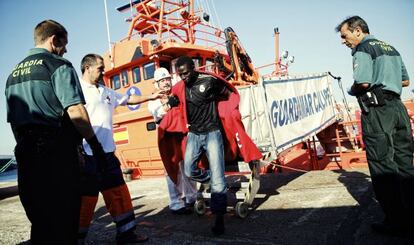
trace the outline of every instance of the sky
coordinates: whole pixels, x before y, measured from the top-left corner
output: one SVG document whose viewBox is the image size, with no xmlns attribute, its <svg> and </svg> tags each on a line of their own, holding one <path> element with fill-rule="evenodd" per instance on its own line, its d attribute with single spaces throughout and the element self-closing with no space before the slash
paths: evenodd
<svg viewBox="0 0 414 245">
<path fill-rule="evenodd" d="M 209 5 L 203 4 L 210 14 L 212 22 L 224 28 L 229 26 L 234 29 L 256 67 L 272 63 L 274 59 L 274 40 L 273 29 L 278 26 L 280 34 L 280 50 L 288 50 L 290 54 L 295 56 L 295 62 L 288 68 L 291 74 L 317 73 L 331 71 L 334 75 L 341 76 L 344 88 L 352 85 L 352 62 L 351 51 L 341 43 L 339 36 L 334 29 L 344 18 L 357 14 L 367 21 L 371 33 L 377 38 L 394 46 L 402 56 L 412 81 L 414 81 L 414 17 L 413 13 L 414 1 L 410 0 L 296 0 L 285 1 L 275 0 L 202 0 L 204 2 L 209 1 Z M 80 75 L 79 63 L 82 57 L 88 53 L 104 54 L 108 49 L 108 42 L 105 19 L 104 0 L 73 0 L 69 1 L 57 0 L 0 0 L 0 28 L 2 32 L 0 44 L 0 154 L 12 154 L 15 142 L 6 119 L 6 111 L 4 91 L 6 80 L 13 67 L 26 56 L 29 49 L 33 47 L 33 28 L 40 22 L 46 19 L 53 19 L 65 26 L 69 34 L 68 52 L 63 56 L 71 61 Z M 129 26 L 124 19 L 129 17 L 129 12 L 119 13 L 115 8 L 130 2 L 126 0 L 107 0 L 111 42 L 115 42 L 125 37 Z M 414 88 L 412 83 L 408 89 L 404 89 L 402 97 L 406 99 L 414 97 L 410 90 Z M 339 87 L 334 83 L 334 95 L 341 101 Z"/>
</svg>

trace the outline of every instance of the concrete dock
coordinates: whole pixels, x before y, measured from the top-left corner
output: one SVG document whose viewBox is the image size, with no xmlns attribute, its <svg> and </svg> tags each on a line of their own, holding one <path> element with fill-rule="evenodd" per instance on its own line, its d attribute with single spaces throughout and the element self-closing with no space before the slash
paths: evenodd
<svg viewBox="0 0 414 245">
<path fill-rule="evenodd" d="M 211 234 L 210 228 L 213 221 L 213 216 L 207 212 L 205 216 L 190 215 L 178 216 L 170 213 L 168 207 L 169 202 L 165 178 L 161 177 L 157 178 L 135 180 L 127 183 L 132 196 L 138 226 L 135 232 L 147 234 L 150 238 L 147 244 L 336 244 L 358 244 L 362 245 L 373 244 L 414 244 L 414 237 L 397 237 L 387 236 L 375 233 L 369 228 L 372 222 L 381 221 L 383 217 L 381 210 L 373 195 L 368 170 L 364 169 L 355 170 L 327 171 L 315 171 L 304 173 L 276 174 L 269 174 L 261 176 L 261 186 L 259 193 L 247 218 L 241 219 L 236 216 L 230 204 L 225 218 L 226 226 L 226 234 L 216 237 Z M 16 244 L 26 241 L 29 237 L 30 224 L 26 217 L 17 195 L 16 182 L 0 182 L 0 244 Z M 102 197 L 100 197 L 90 232 L 87 238 L 87 244 L 115 244 L 115 227 L 105 208 Z"/>
</svg>

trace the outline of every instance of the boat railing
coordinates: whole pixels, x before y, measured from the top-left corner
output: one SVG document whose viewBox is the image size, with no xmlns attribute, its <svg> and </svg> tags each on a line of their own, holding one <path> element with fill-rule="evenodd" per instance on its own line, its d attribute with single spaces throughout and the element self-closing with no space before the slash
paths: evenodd
<svg viewBox="0 0 414 245">
<path fill-rule="evenodd" d="M 118 148 L 118 152 L 121 162 L 123 163 L 122 166 L 123 169 L 129 169 L 133 170 L 134 169 L 138 172 L 133 172 L 132 175 L 133 179 L 141 177 L 143 175 L 149 175 L 144 172 L 163 172 L 164 170 L 158 163 L 162 162 L 160 155 L 155 153 L 156 151 L 158 154 L 158 146 L 149 147 L 148 146 L 144 147 L 136 147 L 120 150 Z M 129 154 L 134 154 L 138 152 L 140 153 L 138 158 L 134 157 L 128 157 Z M 156 164 L 155 167 L 152 165 Z"/>
<path fill-rule="evenodd" d="M 288 65 L 283 64 L 279 62 L 275 62 L 268 64 L 257 67 L 256 68 L 259 72 L 263 74 L 265 72 L 261 72 L 266 68 L 267 68 L 271 67 L 274 68 L 275 66 L 279 66 L 279 68 L 277 71 L 275 70 L 269 73 L 267 73 L 264 75 L 262 75 L 262 79 L 268 79 L 272 77 L 278 77 L 287 76 L 288 74 Z"/>
<path fill-rule="evenodd" d="M 207 65 L 199 66 L 197 69 L 204 71 L 215 71 L 216 65 L 214 64 L 205 64 Z"/>
<path fill-rule="evenodd" d="M 225 47 L 225 41 L 224 32 L 209 21 L 210 19 L 203 9 L 202 4 L 195 9 L 195 5 L 193 1 L 183 2 L 185 1 L 177 1 L 161 0 L 157 1 L 149 0 L 145 0 L 137 2 L 131 3 L 117 9 L 122 12 L 128 9 L 133 9 L 137 12 L 126 19 L 130 24 L 127 36 L 120 41 L 131 40 L 131 38 L 145 38 L 152 41 L 155 46 L 163 42 L 170 41 L 181 43 L 186 43 L 194 45 L 201 45 L 210 48 L 221 47 Z"/>
<path fill-rule="evenodd" d="M 218 48 L 225 49 L 225 39 L 221 30 L 210 25 L 203 23 L 199 23 L 200 27 L 194 29 L 195 36 L 194 37 L 194 45 L 201 45 L 210 48 Z M 187 37 L 185 33 L 180 34 L 171 29 L 167 28 L 162 34 L 160 38 L 158 38 L 157 33 L 150 34 L 146 34 L 143 38 L 138 31 L 120 40 L 119 42 L 123 42 L 132 39 L 138 39 L 145 38 L 151 40 L 155 40 L 159 43 L 173 42 L 182 43 L 188 43 Z"/>
</svg>

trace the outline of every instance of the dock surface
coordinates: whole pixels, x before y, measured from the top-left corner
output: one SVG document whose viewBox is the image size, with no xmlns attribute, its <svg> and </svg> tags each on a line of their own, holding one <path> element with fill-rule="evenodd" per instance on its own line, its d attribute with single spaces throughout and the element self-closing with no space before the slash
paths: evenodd
<svg viewBox="0 0 414 245">
<path fill-rule="evenodd" d="M 269 174 L 261 176 L 261 187 L 253 205 L 254 208 L 245 219 L 237 218 L 231 205 L 225 217 L 226 231 L 224 235 L 217 237 L 212 235 L 210 228 L 214 218 L 208 211 L 203 217 L 195 214 L 178 216 L 170 213 L 168 207 L 169 200 L 167 190 L 166 181 L 164 177 L 142 179 L 128 182 L 128 186 L 132 197 L 138 224 L 136 232 L 148 235 L 151 239 L 145 244 L 336 244 L 357 244 L 361 245 L 374 244 L 414 244 L 414 239 L 409 237 L 397 237 L 387 236 L 373 232 L 369 227 L 372 222 L 381 221 L 383 217 L 381 210 L 373 195 L 368 169 L 354 169 L 356 170 L 326 171 L 314 171 L 305 173 Z M 28 240 L 30 226 L 17 195 L 16 182 L 0 182 L 0 244 L 17 244 Z M 107 212 L 102 197 L 100 196 L 86 244 L 115 244 L 115 226 Z"/>
</svg>

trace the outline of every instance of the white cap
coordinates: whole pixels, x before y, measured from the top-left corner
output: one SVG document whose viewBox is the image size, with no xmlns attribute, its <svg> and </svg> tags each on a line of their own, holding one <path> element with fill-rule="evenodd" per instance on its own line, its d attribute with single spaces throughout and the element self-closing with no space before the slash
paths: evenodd
<svg viewBox="0 0 414 245">
<path fill-rule="evenodd" d="M 171 76 L 169 72 L 166 68 L 161 67 L 157 69 L 156 69 L 154 73 L 154 80 L 157 82 L 165 78 L 171 78 Z"/>
</svg>

